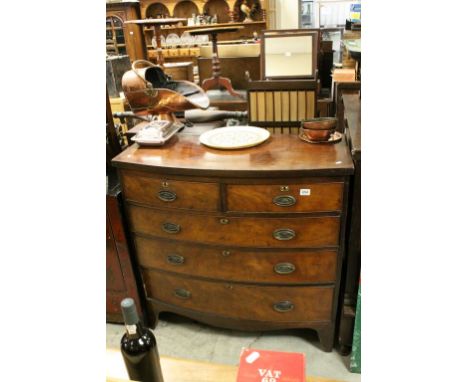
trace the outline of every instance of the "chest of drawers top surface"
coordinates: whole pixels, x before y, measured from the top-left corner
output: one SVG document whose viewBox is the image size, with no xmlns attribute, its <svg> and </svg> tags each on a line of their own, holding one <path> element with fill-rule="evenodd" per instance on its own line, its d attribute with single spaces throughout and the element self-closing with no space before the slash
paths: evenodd
<svg viewBox="0 0 468 382">
<path fill-rule="evenodd" d="M 161 172 L 169 174 L 230 177 L 238 176 L 259 178 L 273 175 L 282 176 L 331 175 L 351 175 L 354 169 L 352 159 L 345 141 L 334 144 L 309 144 L 302 141 L 295 135 L 288 135 L 274 134 L 265 142 L 255 147 L 236 150 L 219 150 L 209 148 L 199 143 L 199 136 L 179 134 L 161 147 L 141 147 L 136 144 L 132 145 L 112 160 L 115 166 L 122 168 L 137 169 Z"/>
</svg>

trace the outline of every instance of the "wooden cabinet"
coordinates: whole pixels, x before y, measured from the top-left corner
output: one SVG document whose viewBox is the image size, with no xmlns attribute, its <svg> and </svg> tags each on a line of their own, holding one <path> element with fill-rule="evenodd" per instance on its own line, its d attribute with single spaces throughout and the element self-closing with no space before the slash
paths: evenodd
<svg viewBox="0 0 468 382">
<path fill-rule="evenodd" d="M 140 29 L 137 25 L 129 24 L 125 24 L 125 21 L 140 19 L 140 10 L 138 2 L 126 1 L 115 3 L 106 3 L 106 44 L 108 54 L 127 54 L 132 62 L 138 59 L 146 59 L 146 52 L 143 35 Z"/>
<path fill-rule="evenodd" d="M 144 148 L 132 145 L 112 161 L 119 170 L 130 229 L 149 308 L 156 318 L 161 311 L 175 312 L 212 325 L 243 330 L 263 330 L 293 328 L 310 328 L 317 331 L 324 349 L 330 351 L 333 345 L 343 252 L 344 228 L 349 177 L 353 171 L 352 159 L 344 141 L 331 145 L 308 145 L 292 135 L 272 135 L 268 141 L 256 147 L 232 151 L 213 150 L 200 145 L 197 136 L 180 134 L 166 145 L 159 148 Z"/>
<path fill-rule="evenodd" d="M 129 297 L 133 298 L 136 304 L 140 317 L 142 317 L 141 305 L 135 275 L 133 269 L 126 237 L 125 227 L 121 212 L 121 196 L 118 184 L 106 194 L 106 320 L 109 322 L 123 322 L 120 303 L 124 298 Z"/>
<path fill-rule="evenodd" d="M 361 109 L 360 94 L 345 93 L 355 91 L 357 89 L 345 84 L 341 84 L 338 88 L 339 92 L 338 99 L 343 112 L 343 123 L 347 140 L 353 159 L 355 167 L 355 172 L 351 180 L 350 189 L 349 226 L 348 224 L 346 246 L 347 256 L 343 272 L 343 298 L 340 304 L 341 305 L 339 335 L 338 340 L 341 354 L 348 354 L 352 347 L 360 280 L 361 258 Z"/>
<path fill-rule="evenodd" d="M 140 0 L 141 14 L 142 18 L 182 17 L 185 18 L 192 17 L 193 14 L 197 15 L 201 15 L 205 14 L 211 16 L 217 15 L 219 23 L 230 22 L 242 22 L 246 16 L 240 11 L 240 6 L 244 0 Z M 252 16 L 254 21 L 265 20 L 268 9 L 268 1 L 264 0 L 247 0 L 248 6 L 252 8 L 254 6 L 257 10 Z"/>
<path fill-rule="evenodd" d="M 137 282 L 138 274 L 135 274 L 128 244 L 128 233 L 122 212 L 122 197 L 116 169 L 110 165 L 111 158 L 121 152 L 121 148 L 113 121 L 111 107 L 109 100 L 108 94 L 106 91 L 106 320 L 109 322 L 123 322 L 120 304 L 121 300 L 127 297 L 133 298 L 136 304 L 140 316 L 144 319 Z"/>
<path fill-rule="evenodd" d="M 153 28 L 141 28 L 135 24 L 125 24 L 125 21 L 152 18 L 171 18 L 176 17 L 191 18 L 193 14 L 198 15 L 206 14 L 212 16 L 217 15 L 217 26 L 228 25 L 241 25 L 245 28 L 237 32 L 223 34 L 219 36 L 219 41 L 235 41 L 251 40 L 255 31 L 259 35 L 262 30 L 267 29 L 265 14 L 266 2 L 256 0 L 259 11 L 255 13 L 254 21 L 243 23 L 243 14 L 239 10 L 240 4 L 239 0 L 169 0 L 165 1 L 149 0 L 138 1 L 106 2 L 106 42 L 108 54 L 127 54 L 132 62 L 138 59 L 150 59 L 155 60 L 156 56 L 152 43 L 153 35 Z M 193 61 L 196 65 L 195 57 L 199 55 L 199 47 L 191 48 L 174 46 L 169 49 L 164 49 L 165 62 Z M 180 37 L 183 33 L 196 28 L 206 28 L 207 25 L 188 26 L 184 22 L 185 26 L 175 26 L 162 29 L 162 34 L 165 38 L 169 34 L 175 33 Z"/>
</svg>

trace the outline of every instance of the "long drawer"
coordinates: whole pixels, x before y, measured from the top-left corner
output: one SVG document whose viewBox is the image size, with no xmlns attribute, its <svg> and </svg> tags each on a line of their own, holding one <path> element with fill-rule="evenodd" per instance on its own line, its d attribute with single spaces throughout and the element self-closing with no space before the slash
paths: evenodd
<svg viewBox="0 0 468 382">
<path fill-rule="evenodd" d="M 340 182 L 334 183 L 318 183 L 296 184 L 287 185 L 283 184 L 269 185 L 260 184 L 256 185 L 227 185 L 227 210 L 241 212 L 313 212 L 340 211 L 342 208 L 343 188 L 344 184 Z"/>
<path fill-rule="evenodd" d="M 237 248 L 233 248 L 228 245 L 219 248 L 205 245 L 196 245 L 141 237 L 135 236 L 135 242 L 139 264 L 143 267 L 152 268 L 183 274 L 223 280 L 263 283 L 331 283 L 335 281 L 337 254 L 335 250 L 302 251 L 285 249 L 275 251 L 269 250 L 265 251 Z"/>
<path fill-rule="evenodd" d="M 214 314 L 237 319 L 268 321 L 323 321 L 331 319 L 332 305 L 334 288 L 330 286 L 262 286 L 204 281 L 189 278 L 170 275 L 154 271 L 143 270 L 143 276 L 146 288 L 147 297 L 177 306 L 202 312 Z"/>
<path fill-rule="evenodd" d="M 127 210 L 132 231 L 155 236 L 198 242 L 209 244 L 244 246 L 287 248 L 299 248 L 333 246 L 338 246 L 340 218 L 333 216 L 290 218 L 225 217 L 221 216 L 187 214 L 161 211 L 133 205 L 129 205 Z"/>
<path fill-rule="evenodd" d="M 192 182 L 153 177 L 129 175 L 124 172 L 121 177 L 124 196 L 126 200 L 138 202 L 161 208 L 169 208 L 208 211 L 216 211 L 219 207 L 219 199 L 220 197 L 219 184 L 215 183 L 201 182 Z"/>
</svg>

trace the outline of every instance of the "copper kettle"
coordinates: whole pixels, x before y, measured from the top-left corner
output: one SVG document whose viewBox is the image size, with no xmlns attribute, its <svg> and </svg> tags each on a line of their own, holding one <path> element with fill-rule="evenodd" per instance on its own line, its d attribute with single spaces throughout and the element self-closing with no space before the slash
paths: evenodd
<svg viewBox="0 0 468 382">
<path fill-rule="evenodd" d="M 132 65 L 132 70 L 126 71 L 122 78 L 122 87 L 125 95 L 133 112 L 138 115 L 158 115 L 160 119 L 164 119 L 175 121 L 174 112 L 197 108 L 203 109 L 207 109 L 209 105 L 209 99 L 206 93 L 198 86 L 192 82 L 181 80 L 174 81 L 165 74 L 162 67 L 145 60 L 135 60 Z"/>
</svg>

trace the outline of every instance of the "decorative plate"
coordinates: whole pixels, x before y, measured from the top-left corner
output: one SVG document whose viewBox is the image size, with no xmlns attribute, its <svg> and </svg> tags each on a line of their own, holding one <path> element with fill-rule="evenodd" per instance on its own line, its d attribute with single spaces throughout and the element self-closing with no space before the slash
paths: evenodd
<svg viewBox="0 0 468 382">
<path fill-rule="evenodd" d="M 195 42 L 195 37 L 191 35 L 188 31 L 186 31 L 181 35 L 180 40 L 181 45 L 185 46 L 189 46 L 194 44 Z"/>
<path fill-rule="evenodd" d="M 228 127 L 225 127 L 213 129 L 201 134 L 199 139 L 201 143 L 209 147 L 220 149 L 237 149 L 255 146 L 265 141 L 269 138 L 270 134 L 268 130 L 262 128 L 250 126 L 232 126 Z"/>
<path fill-rule="evenodd" d="M 309 139 L 302 133 L 299 134 L 299 138 L 304 141 L 309 143 L 316 144 L 323 144 L 336 143 L 342 140 L 342 134 L 339 132 L 334 132 L 327 141 L 313 141 Z"/>
<path fill-rule="evenodd" d="M 207 35 L 196 35 L 195 38 L 195 43 L 196 45 L 200 45 L 205 44 L 209 42 L 209 36 Z"/>
<path fill-rule="evenodd" d="M 167 35 L 165 42 L 167 46 L 175 47 L 178 45 L 180 45 L 180 39 L 178 35 L 174 33 L 172 33 Z"/>
</svg>

